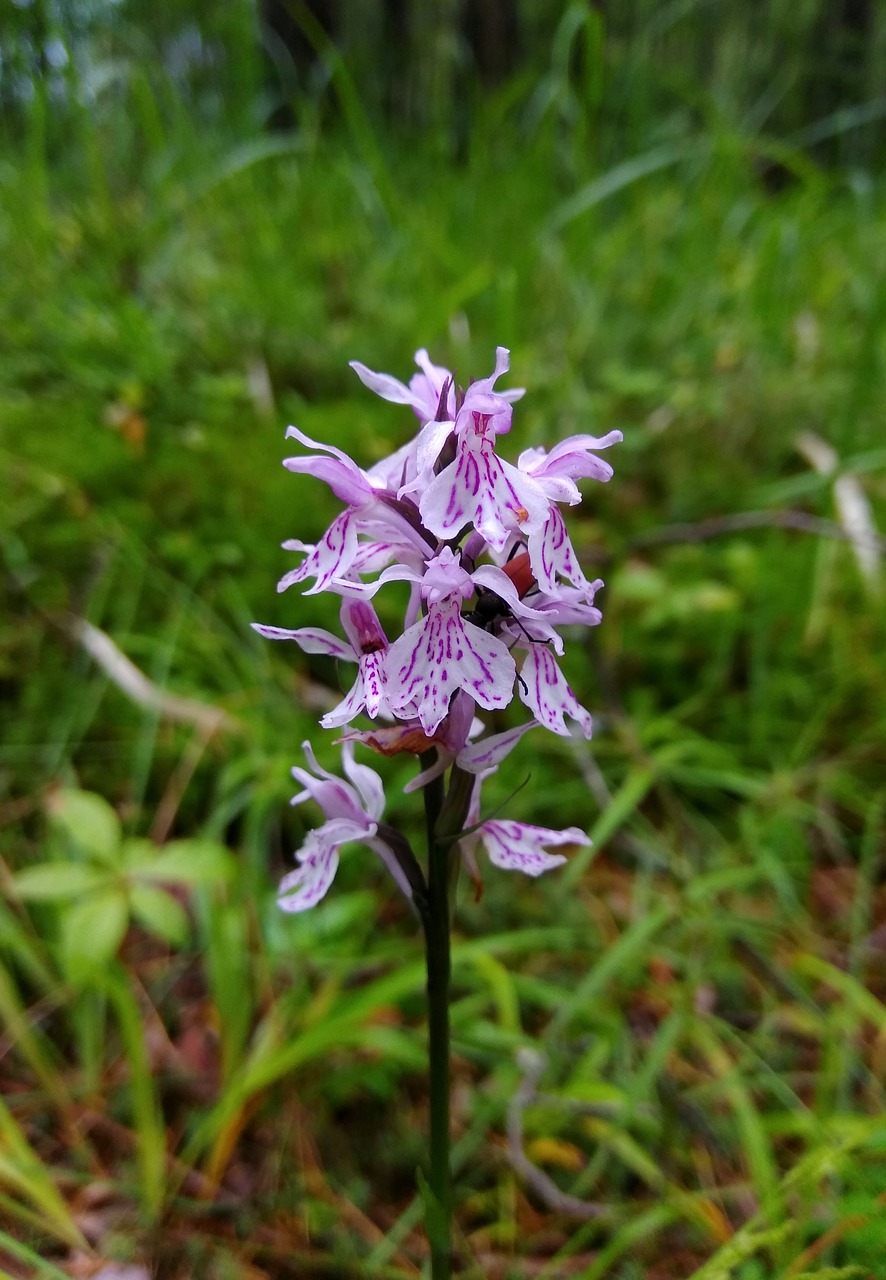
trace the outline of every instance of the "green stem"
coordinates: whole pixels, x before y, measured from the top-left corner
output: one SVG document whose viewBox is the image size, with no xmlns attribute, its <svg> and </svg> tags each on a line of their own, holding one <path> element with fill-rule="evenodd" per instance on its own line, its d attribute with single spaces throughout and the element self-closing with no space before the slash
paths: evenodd
<svg viewBox="0 0 886 1280">
<path fill-rule="evenodd" d="M 428 1186 L 431 1198 L 426 1207 L 432 1280 L 450 1280 L 452 1257 L 451 1241 L 452 1189 L 450 1162 L 450 1036 L 449 1005 L 450 971 L 449 847 L 437 839 L 437 825 L 443 801 L 443 779 L 437 779 L 424 788 L 425 805 L 428 835 L 428 884 L 426 906 L 423 916 L 426 944 L 429 1045 L 430 1163 Z"/>
</svg>

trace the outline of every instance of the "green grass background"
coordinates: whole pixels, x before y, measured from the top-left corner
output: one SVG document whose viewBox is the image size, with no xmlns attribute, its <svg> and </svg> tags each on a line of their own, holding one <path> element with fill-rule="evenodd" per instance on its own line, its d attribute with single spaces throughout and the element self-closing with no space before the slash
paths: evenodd
<svg viewBox="0 0 886 1280">
<path fill-rule="evenodd" d="M 613 482 L 588 489 L 571 528 L 589 569 L 605 578 L 603 626 L 568 646 L 567 674 L 597 723 L 591 746 L 533 734 L 487 789 L 515 818 L 590 830 L 595 847 L 536 883 L 489 869 L 481 902 L 462 891 L 455 943 L 455 1160 L 462 1275 L 633 1280 L 874 1279 L 885 1274 L 886 945 L 886 636 L 883 574 L 864 576 L 839 511 L 838 480 L 866 496 L 873 549 L 886 512 L 886 204 L 876 42 L 855 54 L 862 75 L 814 114 L 807 27 L 773 4 L 756 36 L 733 5 L 718 36 L 703 5 L 654 10 L 638 2 L 623 13 L 545 4 L 530 56 L 495 89 L 463 70 L 423 111 L 387 116 L 359 40 L 333 45 L 293 6 L 318 55 L 313 75 L 288 90 L 261 82 L 249 4 L 223 30 L 195 3 L 191 15 L 218 58 L 189 83 L 173 75 L 161 36 L 176 15 L 132 5 L 104 29 L 85 28 L 65 75 L 32 74 L 32 91 L 6 103 L 0 174 L 0 547 L 2 551 L 0 805 L 0 1080 L 0 1263 L 6 1276 L 92 1276 L 113 1262 L 145 1266 L 158 1280 L 420 1275 L 424 1254 L 414 1172 L 425 1156 L 423 964 L 416 926 L 369 851 L 348 848 L 332 893 L 313 914 L 285 919 L 274 906 L 274 885 L 317 814 L 286 807 L 306 736 L 328 766 L 338 754 L 315 722 L 340 685 L 334 665 L 258 640 L 247 623 L 336 625 L 334 605 L 273 588 L 290 562 L 279 542 L 318 535 L 338 510 L 324 486 L 282 471 L 287 422 L 369 464 L 408 438 L 411 415 L 370 396 L 346 366 L 352 358 L 405 379 L 419 345 L 465 380 L 491 372 L 496 344 L 511 348 L 512 384 L 526 387 L 507 450 L 621 428 Z M 80 619 L 100 628 L 157 686 L 227 713 L 215 732 L 134 704 L 77 641 Z M 572 1216 L 509 1160 L 507 1129 L 527 1059 L 538 1053 L 539 1086 L 523 1116 L 524 1152 L 560 1192 L 603 1208 L 597 1217 Z M 420 831 L 405 764 L 374 761 L 389 783 L 389 820 Z M 799 445 L 805 431 L 832 446 L 837 469 L 820 475 Z M 445 64 L 445 43 L 432 45 L 413 77 Z M 293 127 L 270 131 L 267 115 L 286 98 Z M 8 46 L 22 54 L 23 9 Z M 88 50 L 93 79 L 73 76 Z"/>
</svg>

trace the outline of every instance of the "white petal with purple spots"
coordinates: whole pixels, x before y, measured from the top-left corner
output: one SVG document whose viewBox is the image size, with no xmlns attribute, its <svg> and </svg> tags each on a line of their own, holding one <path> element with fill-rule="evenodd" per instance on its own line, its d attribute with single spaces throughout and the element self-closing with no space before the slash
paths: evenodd
<svg viewBox="0 0 886 1280">
<path fill-rule="evenodd" d="M 465 623 L 460 614 L 458 598 L 451 596 L 431 606 L 427 617 L 414 624 L 387 652 L 387 684 L 394 711 L 413 709 L 426 733 L 432 734 L 446 715 L 451 697 L 461 687 L 485 710 L 499 709 L 511 702 L 516 671 L 513 659 L 504 643 L 477 627 Z"/>
<path fill-rule="evenodd" d="M 592 735 L 592 720 L 589 712 L 579 704 L 572 690 L 561 673 L 554 657 L 546 646 L 531 645 L 520 674 L 520 698 L 544 727 L 561 736 L 570 736 L 570 730 L 566 723 L 567 716 L 577 722 L 585 738 L 589 739 Z"/>
<path fill-rule="evenodd" d="M 545 853 L 545 846 L 557 846 L 569 844 L 589 845 L 590 841 L 585 833 L 574 827 L 559 831 L 513 821 L 490 820 L 480 827 L 478 834 L 493 864 L 505 869 L 516 870 L 534 877 L 566 862 L 565 855 Z"/>
</svg>

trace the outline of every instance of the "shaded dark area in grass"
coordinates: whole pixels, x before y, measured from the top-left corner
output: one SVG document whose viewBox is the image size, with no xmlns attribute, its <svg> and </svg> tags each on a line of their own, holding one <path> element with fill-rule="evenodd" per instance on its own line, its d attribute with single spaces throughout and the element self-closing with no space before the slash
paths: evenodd
<svg viewBox="0 0 886 1280">
<path fill-rule="evenodd" d="M 737 5 L 714 38 L 710 5 L 663 11 L 642 5 L 522 7 L 515 68 L 490 86 L 468 59 L 422 104 L 415 87 L 447 46 L 443 16 L 394 89 L 349 26 L 274 81 L 243 29 L 252 6 L 231 5 L 230 29 L 194 5 L 190 21 L 216 62 L 172 65 L 175 32 L 133 5 L 99 31 L 84 17 L 68 68 L 28 70 L 29 5 L 17 10 L 9 41 L 36 90 L 6 96 L 0 180 L 0 550 L 0 849 L 5 896 L 0 913 L 0 1261 L 10 1276 L 110 1278 L 112 1262 L 158 1277 L 418 1276 L 425 1253 L 414 1186 L 426 1129 L 423 972 L 415 924 L 367 850 L 348 848 L 332 894 L 315 913 L 281 918 L 273 888 L 314 817 L 289 807 L 289 770 L 308 735 L 329 766 L 337 753 L 315 722 L 341 695 L 335 664 L 261 643 L 248 622 L 338 627 L 328 602 L 273 590 L 290 563 L 279 542 L 319 535 L 339 509 L 323 487 L 281 469 L 287 421 L 370 464 L 408 438 L 414 421 L 371 397 L 346 366 L 352 358 L 405 379 L 420 345 L 465 379 L 491 371 L 496 343 L 511 348 L 511 384 L 526 388 L 507 453 L 578 432 L 624 431 L 611 484 L 589 491 L 573 536 L 589 569 L 605 578 L 604 622 L 567 667 L 576 695 L 596 713 L 593 743 L 527 739 L 489 790 L 514 818 L 589 830 L 595 847 L 533 884 L 488 869 L 482 901 L 463 889 L 455 928 L 454 1095 L 459 1241 L 465 1277 L 734 1278 L 880 1276 L 884 1171 L 886 631 L 884 615 L 886 192 L 876 71 L 883 44 L 880 7 L 858 6 L 864 50 L 829 7 L 787 37 L 788 7 L 774 3 L 754 40 Z M 403 765 L 384 761 L 393 821 L 418 828 Z M 606 1209 L 592 1220 L 570 1213 L 564 1194 Z M 40 9 L 59 41 L 72 17 Z M 121 654 L 151 683 L 127 685 Z"/>
</svg>

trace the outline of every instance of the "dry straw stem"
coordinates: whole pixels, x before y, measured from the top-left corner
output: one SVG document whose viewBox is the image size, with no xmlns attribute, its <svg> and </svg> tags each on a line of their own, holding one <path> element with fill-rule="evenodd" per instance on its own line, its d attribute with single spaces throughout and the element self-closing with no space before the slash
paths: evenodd
<svg viewBox="0 0 886 1280">
<path fill-rule="evenodd" d="M 211 735 L 217 731 L 243 732 L 244 725 L 222 709 L 195 700 L 170 693 L 152 681 L 125 655 L 108 634 L 84 619 L 73 618 L 69 626 L 70 634 L 89 654 L 108 677 L 131 701 L 167 719 L 192 725 Z"/>
</svg>

